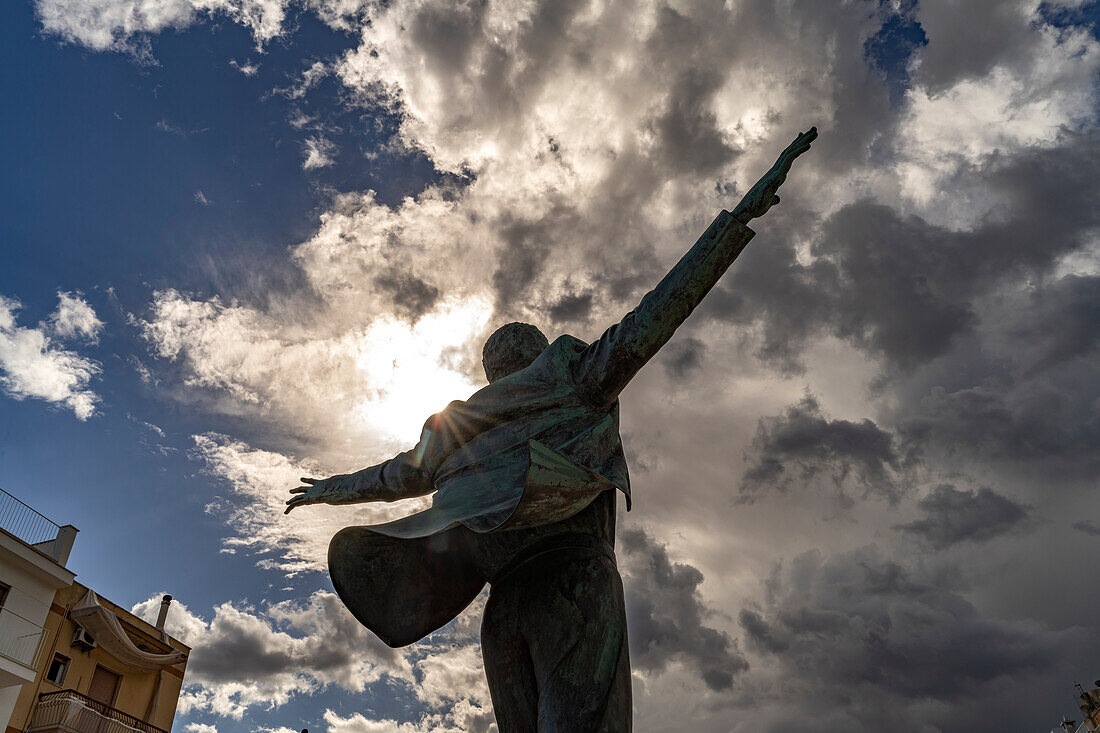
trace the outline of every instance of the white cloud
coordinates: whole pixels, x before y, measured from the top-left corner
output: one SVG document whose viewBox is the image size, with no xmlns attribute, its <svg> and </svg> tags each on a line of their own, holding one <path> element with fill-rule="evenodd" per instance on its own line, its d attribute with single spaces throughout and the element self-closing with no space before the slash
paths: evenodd
<svg viewBox="0 0 1100 733">
<path fill-rule="evenodd" d="M 95 341 L 104 324 L 96 315 L 94 311 L 83 298 L 81 293 L 74 294 L 66 292 L 58 292 L 59 302 L 58 307 L 50 317 L 48 322 L 54 334 L 61 338 L 68 338 L 81 337 L 90 341 Z"/>
<path fill-rule="evenodd" d="M 188 27 L 204 14 L 225 16 L 249 29 L 259 47 L 282 33 L 288 0 L 35 0 L 35 10 L 45 31 L 60 36 L 63 40 L 99 51 L 127 51 L 152 60 L 147 47 L 147 36 L 171 29 L 179 30 Z"/>
<path fill-rule="evenodd" d="M 102 371 L 98 362 L 60 346 L 50 336 L 49 331 L 61 337 L 82 336 L 93 341 L 103 325 L 85 301 L 68 293 L 59 293 L 59 305 L 48 321 L 37 328 L 20 327 L 16 323 L 16 314 L 21 306 L 18 301 L 0 296 L 0 385 L 9 396 L 19 400 L 30 397 L 66 406 L 81 420 L 86 420 L 94 414 L 99 398 L 88 386 L 92 379 Z"/>
<path fill-rule="evenodd" d="M 333 142 L 322 136 L 314 136 L 306 139 L 303 145 L 304 160 L 302 164 L 303 170 L 311 170 L 333 166 L 335 160 L 333 156 L 337 153 L 337 147 Z"/>
<path fill-rule="evenodd" d="M 286 87 L 278 88 L 274 91 L 291 100 L 297 100 L 301 99 L 322 80 L 331 74 L 333 70 L 330 65 L 322 61 L 315 61 L 300 74 L 296 82 Z"/>
<path fill-rule="evenodd" d="M 215 434 L 195 436 L 196 447 L 193 454 L 205 462 L 211 474 L 229 483 L 232 492 L 228 498 L 216 498 L 208 505 L 206 511 L 221 518 L 234 529 L 234 534 L 224 540 L 228 550 L 246 549 L 254 553 L 274 553 L 260 561 L 260 565 L 292 574 L 310 571 L 325 571 L 328 541 L 339 529 L 350 524 L 368 524 L 386 521 L 427 506 L 429 499 L 416 499 L 393 504 L 333 507 L 323 506 L 295 510 L 291 515 L 284 515 L 286 498 L 302 476 L 329 475 L 312 462 L 297 462 L 277 453 L 254 449 L 243 443 Z"/>
<path fill-rule="evenodd" d="M 250 60 L 246 60 L 243 64 L 235 60 L 230 60 L 230 65 L 246 76 L 251 77 L 256 75 L 260 66 L 258 63 L 254 63 Z"/>
<path fill-rule="evenodd" d="M 358 29 L 370 6 L 370 0 L 306 0 L 306 5 L 314 12 L 327 24 L 335 29 L 349 31 Z"/>
<path fill-rule="evenodd" d="M 288 425 L 297 424 L 302 438 L 323 431 L 358 437 L 361 445 L 381 442 L 376 455 L 398 443 L 415 442 L 423 420 L 459 394 L 472 392 L 476 384 L 465 376 L 466 345 L 486 328 L 489 305 L 482 300 L 454 298 L 439 301 L 412 323 L 411 318 L 379 314 L 386 302 L 363 301 L 358 309 L 337 310 L 337 306 L 351 305 L 369 282 L 341 289 L 343 275 L 334 269 L 324 291 L 333 304 L 314 304 L 315 315 L 295 311 L 299 304 L 291 304 L 283 315 L 265 313 L 242 304 L 225 304 L 219 299 L 200 301 L 171 290 L 156 293 L 151 318 L 140 325 L 158 356 L 178 362 L 187 371 L 187 386 L 206 389 L 225 398 L 227 411 L 247 410 Z M 398 295 L 417 309 L 425 304 L 416 281 L 397 281 Z M 317 279 L 328 279 L 330 275 L 318 266 Z M 303 316 L 315 325 L 307 327 L 296 319 Z"/>
<path fill-rule="evenodd" d="M 184 726 L 184 729 L 190 733 L 218 733 L 217 727 L 213 725 L 196 722 L 190 722 Z"/>
<path fill-rule="evenodd" d="M 326 709 L 324 717 L 328 733 L 494 733 L 498 730 L 492 713 L 464 699 L 445 712 L 425 713 L 415 722 L 399 722 L 392 719 L 371 719 L 357 712 L 344 718 L 330 709 Z"/>
<path fill-rule="evenodd" d="M 154 129 L 164 132 L 182 137 L 186 137 L 191 133 L 179 126 L 178 126 L 163 119 L 154 124 Z"/>
<path fill-rule="evenodd" d="M 468 644 L 432 654 L 415 665 L 420 677 L 416 694 L 433 709 L 439 709 L 462 699 L 469 699 L 485 710 L 491 705 L 479 644 Z"/>
<path fill-rule="evenodd" d="M 131 48 L 130 41 L 135 34 L 156 33 L 169 28 L 182 28 L 191 24 L 195 17 L 195 6 L 190 0 L 37 0 L 35 7 L 39 20 L 46 31 L 60 36 L 66 41 L 83 45 L 98 51 Z"/>
</svg>

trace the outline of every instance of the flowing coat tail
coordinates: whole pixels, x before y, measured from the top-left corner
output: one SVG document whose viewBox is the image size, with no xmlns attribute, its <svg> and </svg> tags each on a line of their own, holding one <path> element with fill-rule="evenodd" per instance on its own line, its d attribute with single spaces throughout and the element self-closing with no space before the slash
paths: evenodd
<svg viewBox="0 0 1100 733">
<path fill-rule="evenodd" d="M 387 524 L 344 528 L 333 537 L 328 550 L 329 569 L 336 592 L 357 619 L 392 648 L 412 644 L 455 618 L 478 595 L 488 580 L 476 569 L 469 546 L 471 533 L 515 530 L 561 521 L 583 510 L 599 493 L 620 487 L 534 439 L 522 447 L 525 460 L 516 461 L 514 455 L 495 456 L 469 469 L 486 491 L 509 494 L 487 506 L 476 491 L 438 491 L 431 508 Z"/>
</svg>

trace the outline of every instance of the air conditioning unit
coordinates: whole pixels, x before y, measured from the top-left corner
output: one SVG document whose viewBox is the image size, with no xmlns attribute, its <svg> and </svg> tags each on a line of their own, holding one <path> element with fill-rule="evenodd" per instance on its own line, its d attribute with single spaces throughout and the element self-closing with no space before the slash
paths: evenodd
<svg viewBox="0 0 1100 733">
<path fill-rule="evenodd" d="M 77 646 L 87 652 L 96 646 L 96 642 L 93 636 L 86 630 L 83 627 L 77 626 L 72 639 L 71 646 Z"/>
</svg>

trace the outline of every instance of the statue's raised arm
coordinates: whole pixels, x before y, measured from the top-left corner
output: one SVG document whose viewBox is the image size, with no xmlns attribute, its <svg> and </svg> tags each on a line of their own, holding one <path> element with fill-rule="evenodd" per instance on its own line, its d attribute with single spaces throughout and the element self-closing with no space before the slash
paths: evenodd
<svg viewBox="0 0 1100 733">
<path fill-rule="evenodd" d="M 816 127 L 800 134 L 783 152 L 772 167 L 748 192 L 732 212 L 722 211 L 693 246 L 652 291 L 645 295 L 638 306 L 588 347 L 584 356 L 574 368 L 574 380 L 583 383 L 611 404 L 639 370 L 668 340 L 723 275 L 754 235 L 746 225 L 750 221 L 763 215 L 780 200 L 777 193 L 796 157 L 809 150 L 817 135 Z"/>
<path fill-rule="evenodd" d="M 796 157 L 807 151 L 818 132 L 813 128 L 801 134 L 780 156 L 774 165 L 749 191 L 731 213 L 723 210 L 693 247 L 632 312 L 585 349 L 569 368 L 573 384 L 593 403 L 609 408 L 630 379 L 669 339 L 755 235 L 745 224 L 764 214 L 780 200 L 776 193 Z M 428 418 L 417 446 L 389 460 L 351 474 L 333 476 L 326 479 L 302 478 L 303 486 L 291 489 L 285 512 L 310 504 L 343 504 L 395 500 L 425 495 L 435 490 L 434 477 L 441 464 L 459 445 L 506 420 L 515 409 L 505 389 L 482 394 L 473 405 L 455 401 L 443 412 Z M 505 368 L 491 372 L 486 363 L 489 382 L 527 366 L 547 345 L 546 338 L 530 325 L 541 341 L 516 353 L 517 360 L 504 359 Z"/>
</svg>

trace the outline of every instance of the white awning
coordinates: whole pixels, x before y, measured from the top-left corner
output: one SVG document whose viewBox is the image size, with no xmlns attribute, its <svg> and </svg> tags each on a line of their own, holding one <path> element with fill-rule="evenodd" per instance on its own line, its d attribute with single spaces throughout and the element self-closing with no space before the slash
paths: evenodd
<svg viewBox="0 0 1100 733">
<path fill-rule="evenodd" d="M 149 672 L 184 661 L 188 656 L 182 652 L 176 651 L 165 654 L 151 653 L 138 648 L 126 632 L 115 614 L 100 604 L 97 596 L 90 588 L 83 598 L 69 612 L 70 618 L 90 633 L 101 647 L 121 662 L 136 669 Z"/>
</svg>

